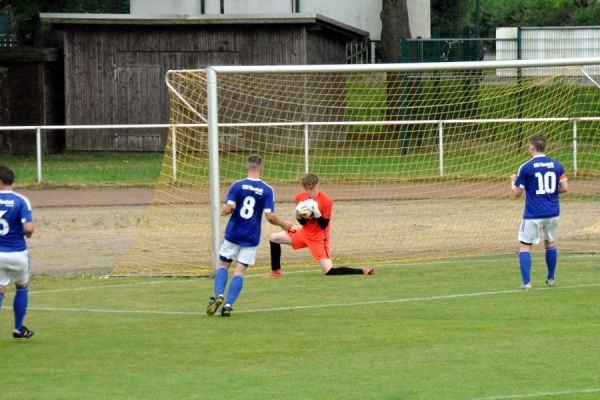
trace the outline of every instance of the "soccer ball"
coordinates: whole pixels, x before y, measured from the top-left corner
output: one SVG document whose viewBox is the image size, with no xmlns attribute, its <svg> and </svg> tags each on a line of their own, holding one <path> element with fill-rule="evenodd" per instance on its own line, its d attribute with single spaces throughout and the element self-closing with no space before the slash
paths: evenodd
<svg viewBox="0 0 600 400">
<path fill-rule="evenodd" d="M 307 199 L 298 203 L 295 210 L 297 215 L 301 215 L 302 217 L 306 219 L 310 219 L 314 218 L 314 216 L 313 212 L 306 212 L 306 208 L 311 208 L 314 203 L 316 203 L 315 201 L 311 199 Z"/>
</svg>

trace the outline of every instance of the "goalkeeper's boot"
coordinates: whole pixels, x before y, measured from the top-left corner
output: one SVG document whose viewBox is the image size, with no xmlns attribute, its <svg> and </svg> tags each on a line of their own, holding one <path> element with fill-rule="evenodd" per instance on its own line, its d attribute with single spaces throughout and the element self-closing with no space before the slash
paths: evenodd
<svg viewBox="0 0 600 400">
<path fill-rule="evenodd" d="M 373 275 L 375 271 L 374 272 L 374 268 L 363 268 L 362 271 L 363 275 Z"/>
<path fill-rule="evenodd" d="M 19 339 L 24 338 L 28 339 L 32 337 L 35 333 L 24 326 L 19 330 L 15 329 L 12 334 L 13 338 Z"/>
<path fill-rule="evenodd" d="M 526 290 L 524 291 L 531 289 L 532 287 L 531 283 L 526 283 L 528 284 L 521 284 L 520 289 L 521 290 Z"/>
<path fill-rule="evenodd" d="M 283 271 L 282 273 L 281 269 L 277 269 L 270 272 L 269 274 L 265 275 L 265 278 L 276 278 L 284 276 L 283 275 Z"/>
<path fill-rule="evenodd" d="M 552 287 L 556 284 L 555 283 L 554 279 L 548 279 L 545 281 L 548 287 Z"/>
<path fill-rule="evenodd" d="M 207 315 L 210 316 L 214 315 L 217 311 L 219 307 L 223 304 L 224 300 L 224 299 L 223 295 L 220 295 L 215 298 L 216 297 L 211 297 L 211 300 L 208 305 L 206 311 Z"/>
<path fill-rule="evenodd" d="M 231 306 L 232 305 L 227 304 L 222 308 L 221 312 L 221 316 L 224 317 L 230 317 L 233 310 Z"/>
</svg>

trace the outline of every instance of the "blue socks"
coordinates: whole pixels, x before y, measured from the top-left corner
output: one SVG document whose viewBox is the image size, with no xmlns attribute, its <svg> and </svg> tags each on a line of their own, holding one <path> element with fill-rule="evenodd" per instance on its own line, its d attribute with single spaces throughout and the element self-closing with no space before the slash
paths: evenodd
<svg viewBox="0 0 600 400">
<path fill-rule="evenodd" d="M 520 270 L 522 278 L 523 284 L 526 284 L 525 285 L 530 283 L 531 263 L 531 256 L 530 252 L 520 252 L 519 255 Z"/>
<path fill-rule="evenodd" d="M 23 326 L 23 321 L 26 314 L 28 303 L 28 288 L 17 288 L 13 304 L 15 325 L 15 329 L 20 331 Z"/>
<path fill-rule="evenodd" d="M 547 278 L 549 280 L 554 280 L 555 272 L 557 261 L 557 251 L 556 247 L 546 248 L 545 257 L 548 271 Z"/>
<path fill-rule="evenodd" d="M 228 292 L 226 301 L 225 302 L 226 304 L 233 305 L 238 297 L 243 287 L 244 280 L 242 276 L 238 275 L 234 275 L 231 281 Z"/>
<path fill-rule="evenodd" d="M 223 295 L 224 293 L 228 278 L 228 269 L 224 268 L 218 268 L 215 275 L 214 287 L 215 289 L 215 296 Z"/>
<path fill-rule="evenodd" d="M 4 298 L 4 294 L 0 293 L 0 308 L 1 310 L 3 300 Z"/>
<path fill-rule="evenodd" d="M 229 287 L 225 304 L 233 305 L 238 297 L 243 287 L 243 283 L 244 281 L 243 276 L 238 275 L 234 275 L 231 280 Z M 215 296 L 223 295 L 224 294 L 228 279 L 228 270 L 225 268 L 218 268 L 215 275 L 215 280 L 214 284 L 215 290 Z"/>
</svg>

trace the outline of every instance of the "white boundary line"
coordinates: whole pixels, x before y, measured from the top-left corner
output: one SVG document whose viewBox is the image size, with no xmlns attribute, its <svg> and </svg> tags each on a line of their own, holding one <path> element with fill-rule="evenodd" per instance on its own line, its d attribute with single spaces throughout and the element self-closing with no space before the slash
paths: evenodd
<svg viewBox="0 0 600 400">
<path fill-rule="evenodd" d="M 545 392 L 526 394 L 521 394 L 507 395 L 487 397 L 476 398 L 472 400 L 501 400 L 518 399 L 535 398 L 551 396 L 569 395 L 574 394 L 596 393 L 600 392 L 600 388 L 591 388 L 589 389 L 579 389 L 554 392 Z"/>
<path fill-rule="evenodd" d="M 105 289 L 143 285 L 163 284 L 174 283 L 186 283 L 197 282 L 199 278 L 192 277 L 183 279 L 171 278 L 167 278 L 155 281 L 119 283 L 103 285 L 95 285 L 91 286 L 67 288 L 40 290 L 30 290 L 29 293 L 31 295 L 77 291 L 81 291 L 99 289 Z M 389 264 L 373 265 L 377 269 L 385 269 L 411 267 L 417 266 L 420 268 L 433 267 L 441 265 L 457 263 L 457 260 L 437 260 L 439 261 L 417 262 L 410 262 L 394 264 Z M 315 268 L 300 270 L 286 271 L 285 275 L 293 275 L 311 273 L 322 273 L 315 265 Z M 597 257 L 597 254 L 562 254 L 561 259 L 567 258 L 584 257 Z M 482 264 L 499 262 L 494 256 L 480 258 L 477 262 Z M 256 274 L 248 274 L 244 278 L 262 278 L 269 273 L 258 273 Z M 507 256 L 504 253 L 497 256 Z"/>
<path fill-rule="evenodd" d="M 33 295 L 51 293 L 62 293 L 100 289 L 102 290 L 114 287 L 123 287 L 145 285 L 158 285 L 170 283 L 188 283 L 197 282 L 198 280 L 192 277 L 183 279 L 171 278 L 147 282 L 139 282 L 117 283 L 106 285 L 98 285 L 68 288 L 40 290 L 30 290 L 28 294 Z M 441 265 L 461 263 L 459 258 L 452 260 L 444 260 L 421 262 L 418 261 L 394 264 L 379 264 L 373 265 L 374 268 L 381 269 L 401 268 L 418 266 L 420 268 L 433 267 Z M 294 275 L 314 273 L 322 273 L 315 265 L 316 268 L 287 271 L 284 275 Z M 483 264 L 496 263 L 499 261 L 494 257 L 505 257 L 509 254 L 499 254 L 494 256 L 479 259 L 476 261 Z M 565 254 L 561 255 L 561 259 L 576 257 L 598 257 L 597 254 Z M 262 278 L 269 273 L 261 273 L 259 274 L 248 274 L 244 278 Z"/>
<path fill-rule="evenodd" d="M 257 309 L 243 310 L 236 312 L 236 314 L 261 313 L 310 309 L 346 307 L 385 304 L 396 304 L 416 302 L 442 301 L 456 299 L 490 296 L 519 293 L 523 291 L 516 289 L 511 290 L 506 290 L 468 293 L 433 296 L 410 298 L 365 301 L 359 302 L 319 304 L 291 306 Z M 34 311 L 69 312 L 105 313 L 126 314 L 143 314 L 166 315 L 205 315 L 204 311 L 171 311 L 149 310 L 128 310 L 84 308 L 40 306 L 41 307 L 29 307 L 29 310 Z M 536 289 L 532 292 L 536 292 L 548 290 L 557 291 L 569 289 L 600 287 L 600 283 L 594 283 L 590 284 L 585 284 Z"/>
</svg>

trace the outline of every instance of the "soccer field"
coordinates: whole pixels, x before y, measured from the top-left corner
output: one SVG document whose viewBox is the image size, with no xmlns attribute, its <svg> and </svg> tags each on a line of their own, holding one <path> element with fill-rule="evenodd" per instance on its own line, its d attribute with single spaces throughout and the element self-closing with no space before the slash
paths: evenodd
<svg viewBox="0 0 600 400">
<path fill-rule="evenodd" d="M 598 274 L 599 256 L 561 254 L 557 271 L 557 288 L 543 286 L 545 267 L 542 254 L 536 253 L 533 262 L 533 291 L 517 291 L 520 280 L 516 255 L 394 265 L 377 268 L 376 276 L 324 277 L 316 270 L 289 272 L 284 278 L 271 280 L 250 275 L 231 318 L 207 317 L 203 311 L 212 289 L 212 279 L 136 278 L 102 280 L 92 277 L 37 277 L 32 280 L 29 313 L 25 323 L 37 333 L 31 340 L 18 342 L 9 337 L 12 326 L 11 303 L 14 289 L 9 290 L 0 313 L 0 352 L 3 362 L 0 384 L 2 399 L 443 399 L 598 399 L 600 395 L 600 359 L 597 348 L 600 341 L 600 278 Z"/>
</svg>

